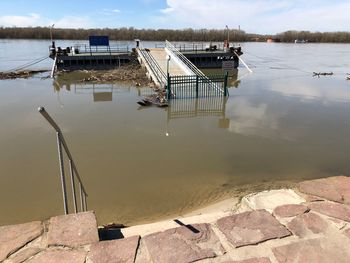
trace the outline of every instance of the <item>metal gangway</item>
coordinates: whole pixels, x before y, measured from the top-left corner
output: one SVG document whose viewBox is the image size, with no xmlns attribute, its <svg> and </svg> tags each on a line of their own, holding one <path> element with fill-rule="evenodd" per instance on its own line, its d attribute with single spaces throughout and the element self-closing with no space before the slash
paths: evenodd
<svg viewBox="0 0 350 263">
<path fill-rule="evenodd" d="M 219 85 L 211 78 L 207 76 L 180 52 L 173 44 L 166 40 L 164 48 L 144 48 L 139 41 L 136 50 L 137 50 L 139 62 L 145 66 L 150 77 L 158 87 L 166 89 L 168 99 L 177 97 L 176 91 L 178 85 L 181 85 L 182 90 L 185 88 L 188 94 L 195 94 L 196 98 L 201 94 L 209 95 L 211 94 L 227 96 L 226 85 Z M 227 84 L 227 78 L 225 82 L 225 75 L 218 81 Z M 199 86 L 203 87 L 206 92 L 199 92 Z"/>
</svg>

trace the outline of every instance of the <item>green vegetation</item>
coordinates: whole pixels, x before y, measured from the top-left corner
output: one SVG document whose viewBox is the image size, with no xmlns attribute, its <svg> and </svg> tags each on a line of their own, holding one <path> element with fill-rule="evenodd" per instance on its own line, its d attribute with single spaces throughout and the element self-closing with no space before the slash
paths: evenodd
<svg viewBox="0 0 350 263">
<path fill-rule="evenodd" d="M 222 41 L 227 38 L 227 30 L 211 29 L 183 29 L 179 30 L 163 29 L 136 29 L 132 27 L 127 28 L 123 27 L 114 29 L 107 28 L 99 29 L 53 29 L 53 35 L 54 39 L 72 39 L 70 40 L 86 39 L 91 35 L 108 35 L 113 40 L 133 40 L 138 38 L 142 40 L 158 40 L 162 41 L 166 39 L 170 41 Z M 350 43 L 350 32 L 328 32 L 290 31 L 285 32 L 275 35 L 262 35 L 247 33 L 241 30 L 230 30 L 230 41 L 265 41 L 269 38 L 279 39 L 283 42 L 294 42 L 295 39 L 302 39 L 311 42 L 322 42 L 345 43 Z M 0 27 L 0 39 L 50 39 L 50 29 L 47 27 L 28 27 L 24 28 L 14 27 L 8 28 Z"/>
</svg>

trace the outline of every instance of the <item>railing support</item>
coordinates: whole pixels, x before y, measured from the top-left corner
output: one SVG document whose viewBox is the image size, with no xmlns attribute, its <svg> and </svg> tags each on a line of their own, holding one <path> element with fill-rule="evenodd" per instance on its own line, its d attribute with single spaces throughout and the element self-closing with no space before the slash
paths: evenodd
<svg viewBox="0 0 350 263">
<path fill-rule="evenodd" d="M 39 107 L 38 110 L 42 115 L 50 124 L 56 131 L 58 155 L 60 171 L 60 175 L 62 190 L 64 211 L 65 215 L 69 213 L 66 182 L 65 175 L 64 163 L 63 154 L 63 149 L 68 157 L 69 163 L 70 175 L 71 179 L 72 193 L 74 208 L 74 212 L 77 213 L 78 211 L 75 184 L 75 179 L 77 179 L 79 183 L 80 198 L 81 204 L 81 211 L 87 211 L 87 202 L 86 198 L 88 196 L 84 187 L 74 162 L 72 156 L 69 151 L 68 147 L 65 141 L 62 133 L 59 127 L 43 107 Z"/>
<path fill-rule="evenodd" d="M 64 172 L 64 166 L 62 150 L 61 136 L 60 132 L 56 132 L 57 140 L 58 156 L 59 160 L 60 172 L 61 183 L 63 196 L 64 212 L 66 214 L 68 214 L 68 209 L 67 194 L 65 177 Z"/>
<path fill-rule="evenodd" d="M 200 97 L 199 96 L 199 77 L 200 76 L 196 75 L 196 98 Z"/>
<path fill-rule="evenodd" d="M 224 82 L 224 96 L 225 98 L 228 94 L 227 83 L 228 85 L 228 72 L 225 73 Z"/>
<path fill-rule="evenodd" d="M 171 78 L 169 73 L 168 72 L 167 79 L 167 99 L 170 100 L 171 98 Z"/>
</svg>

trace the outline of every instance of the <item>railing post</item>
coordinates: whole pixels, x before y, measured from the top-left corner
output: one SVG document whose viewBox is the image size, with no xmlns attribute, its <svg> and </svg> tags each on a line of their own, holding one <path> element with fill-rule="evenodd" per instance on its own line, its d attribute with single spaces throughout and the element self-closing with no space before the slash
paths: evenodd
<svg viewBox="0 0 350 263">
<path fill-rule="evenodd" d="M 81 211 L 85 210 L 84 209 L 83 193 L 81 182 L 79 182 L 79 186 L 80 198 Z"/>
<path fill-rule="evenodd" d="M 196 75 L 196 98 L 198 98 L 199 94 L 198 95 L 199 91 L 199 77 L 200 76 Z"/>
<path fill-rule="evenodd" d="M 167 99 L 170 100 L 171 98 L 171 78 L 169 73 L 168 72 L 167 79 Z"/>
<path fill-rule="evenodd" d="M 228 72 L 225 73 L 224 82 L 224 96 L 226 97 L 228 92 L 227 88 L 228 78 Z"/>
<path fill-rule="evenodd" d="M 75 184 L 74 171 L 72 165 L 72 161 L 70 158 L 69 162 L 70 170 L 71 181 L 72 191 L 73 199 L 74 209 L 75 213 L 79 212 L 77 210 L 76 193 L 75 188 Z"/>
<path fill-rule="evenodd" d="M 57 138 L 58 155 L 59 159 L 60 171 L 61 183 L 63 196 L 64 210 L 65 214 L 68 214 L 68 209 L 67 194 L 65 178 L 64 171 L 64 164 L 62 151 L 61 136 L 60 132 L 56 132 Z"/>
</svg>

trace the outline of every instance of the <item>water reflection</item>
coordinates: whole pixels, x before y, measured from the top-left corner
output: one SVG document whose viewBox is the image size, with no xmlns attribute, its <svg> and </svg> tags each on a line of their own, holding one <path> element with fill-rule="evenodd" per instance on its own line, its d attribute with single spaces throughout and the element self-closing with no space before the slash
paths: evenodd
<svg viewBox="0 0 350 263">
<path fill-rule="evenodd" d="M 187 99 L 177 99 L 171 100 L 170 104 L 167 111 L 167 121 L 169 122 L 176 119 L 187 118 L 205 117 L 214 116 L 219 117 L 218 128 L 228 129 L 230 125 L 230 120 L 226 116 L 226 106 L 228 99 L 227 97 L 207 97 L 209 98 Z"/>
</svg>

